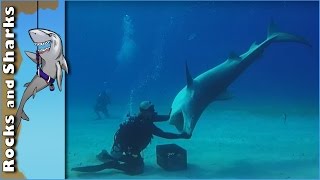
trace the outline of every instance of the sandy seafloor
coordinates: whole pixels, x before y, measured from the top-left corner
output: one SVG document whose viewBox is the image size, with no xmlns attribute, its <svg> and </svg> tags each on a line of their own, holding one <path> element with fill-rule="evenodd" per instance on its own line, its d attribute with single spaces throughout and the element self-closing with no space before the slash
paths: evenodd
<svg viewBox="0 0 320 180">
<path fill-rule="evenodd" d="M 132 176 L 124 174 L 117 170 L 108 169 L 97 173 L 82 173 L 70 171 L 72 167 L 88 165 L 94 165 L 99 163 L 95 157 L 102 149 L 110 150 L 113 140 L 113 136 L 124 116 L 123 108 L 112 105 L 110 109 L 113 118 L 97 121 L 92 110 L 92 106 L 68 106 L 67 149 L 67 168 L 66 173 L 68 178 L 123 178 L 151 178 L 155 179 L 164 178 L 168 179 L 195 178 L 205 178 L 209 179 L 216 178 L 247 178 L 280 179 L 303 179 L 310 178 L 319 179 L 319 116 L 317 107 L 312 108 L 293 105 L 281 105 L 277 104 L 248 106 L 239 104 L 230 107 L 230 103 L 218 102 L 208 107 L 201 117 L 190 140 L 168 140 L 155 137 L 152 142 L 143 153 L 145 161 L 145 171 L 142 175 Z M 156 164 L 155 148 L 157 144 L 176 143 L 187 150 L 188 158 L 188 170 L 169 172 L 164 170 Z M 156 124 L 166 131 L 176 131 L 174 127 L 165 122 Z M 159 113 L 167 111 L 165 107 L 156 107 Z M 283 114 L 287 116 L 286 121 Z"/>
</svg>

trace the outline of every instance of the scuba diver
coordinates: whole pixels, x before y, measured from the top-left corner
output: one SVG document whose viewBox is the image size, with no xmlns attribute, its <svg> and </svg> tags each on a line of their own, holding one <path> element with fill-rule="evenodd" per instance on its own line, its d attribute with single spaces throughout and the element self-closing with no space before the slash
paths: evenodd
<svg viewBox="0 0 320 180">
<path fill-rule="evenodd" d="M 123 122 L 118 130 L 114 136 L 114 141 L 110 155 L 106 150 L 102 150 L 102 152 L 97 155 L 97 159 L 104 163 L 99 165 L 73 168 L 72 171 L 87 172 L 97 172 L 106 169 L 115 169 L 123 171 L 130 175 L 137 175 L 143 173 L 144 169 L 144 163 L 143 159 L 140 154 L 148 145 L 151 141 L 154 135 L 160 137 L 168 139 L 190 139 L 192 136 L 186 133 L 177 134 L 165 132 L 156 126 L 154 122 L 166 121 L 170 118 L 171 109 L 169 115 L 159 115 L 155 112 L 154 105 L 149 101 L 143 101 L 140 105 L 140 113 L 136 116 L 129 116 L 127 121 Z"/>
<path fill-rule="evenodd" d="M 96 103 L 94 107 L 94 110 L 98 117 L 95 119 L 99 120 L 102 119 L 100 113 L 101 112 L 104 116 L 105 118 L 109 117 L 109 113 L 107 107 L 110 103 L 110 98 L 107 93 L 106 91 L 103 91 L 98 95 Z"/>
</svg>

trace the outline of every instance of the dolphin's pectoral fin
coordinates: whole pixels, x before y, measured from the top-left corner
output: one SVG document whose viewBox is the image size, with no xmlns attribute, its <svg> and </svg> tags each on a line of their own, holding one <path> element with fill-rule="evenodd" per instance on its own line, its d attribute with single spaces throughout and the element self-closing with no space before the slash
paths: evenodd
<svg viewBox="0 0 320 180">
<path fill-rule="evenodd" d="M 187 83 L 187 87 L 190 88 L 192 87 L 193 83 L 193 79 L 191 75 L 188 67 L 187 62 L 186 63 L 186 71 Z"/>
<path fill-rule="evenodd" d="M 31 82 L 27 82 L 29 83 L 25 83 L 24 86 L 24 87 L 28 87 L 29 86 Z"/>
<path fill-rule="evenodd" d="M 37 88 L 36 86 L 33 92 L 33 97 L 34 99 L 37 91 Z"/>
<path fill-rule="evenodd" d="M 180 113 L 178 113 L 172 116 L 175 116 L 171 118 L 170 117 L 170 121 L 169 123 L 175 126 L 178 131 L 181 132 L 183 131 L 184 121 L 183 115 L 180 111 Z"/>
<path fill-rule="evenodd" d="M 182 132 L 184 127 L 184 122 L 185 120 L 183 116 L 183 113 L 181 113 L 177 116 L 179 116 L 179 119 L 178 117 L 175 123 L 174 123 L 176 127 L 179 132 Z"/>
<path fill-rule="evenodd" d="M 29 121 L 29 119 L 27 115 L 26 115 L 24 111 L 22 111 L 21 118 L 27 121 Z"/>
<path fill-rule="evenodd" d="M 224 91 L 220 94 L 220 95 L 215 98 L 215 100 L 229 100 L 233 98 L 235 96 L 233 94 L 226 90 Z"/>
<path fill-rule="evenodd" d="M 56 66 L 57 72 L 56 71 L 57 75 L 57 84 L 60 91 L 62 91 L 62 85 L 61 87 L 62 81 L 62 73 L 61 66 L 59 62 L 56 62 Z"/>
<path fill-rule="evenodd" d="M 238 60 L 238 61 L 242 60 L 241 57 L 234 52 L 231 52 L 228 59 L 233 60 Z"/>
<path fill-rule="evenodd" d="M 182 115 L 183 117 L 183 123 L 180 124 L 184 127 L 182 127 L 182 132 L 184 132 L 188 134 L 192 134 L 192 132 L 194 128 L 193 124 L 195 124 L 195 123 L 194 119 L 195 120 L 193 116 L 189 114 L 190 112 L 183 111 Z"/>
</svg>

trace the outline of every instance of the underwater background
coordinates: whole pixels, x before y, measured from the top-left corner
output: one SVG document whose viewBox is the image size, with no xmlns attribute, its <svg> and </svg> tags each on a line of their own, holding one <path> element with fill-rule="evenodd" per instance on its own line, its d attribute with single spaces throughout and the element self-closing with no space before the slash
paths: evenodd
<svg viewBox="0 0 320 180">
<path fill-rule="evenodd" d="M 319 20 L 319 2 L 289 2 L 285 1 L 273 2 L 98 2 L 66 2 L 66 56 L 69 62 L 69 73 L 66 77 L 67 125 L 67 177 L 72 178 L 278 178 L 282 179 L 293 178 L 319 178 Z M 213 102 L 204 112 L 197 123 L 191 140 L 168 140 L 155 137 L 143 154 L 146 166 L 144 174 L 132 177 L 115 170 L 107 170 L 96 173 L 77 173 L 70 170 L 75 166 L 92 165 L 100 163 L 94 157 L 103 149 L 110 150 L 115 132 L 128 113 L 136 115 L 140 101 L 151 100 L 159 114 L 168 114 L 174 97 L 186 84 L 185 65 L 186 61 L 193 78 L 225 61 L 231 52 L 242 54 L 248 50 L 253 42 L 261 43 L 267 38 L 268 26 L 273 20 L 280 31 L 300 35 L 309 41 L 312 47 L 294 43 L 275 43 L 266 48 L 262 56 L 245 71 L 228 89 L 235 97 L 230 100 Z M 175 143 L 186 149 L 188 153 L 188 170 L 168 173 L 156 164 L 155 145 Z M 112 100 L 109 106 L 110 118 L 95 120 L 94 106 L 98 95 L 102 91 L 106 91 Z M 166 131 L 177 132 L 168 122 L 156 124 Z"/>
</svg>

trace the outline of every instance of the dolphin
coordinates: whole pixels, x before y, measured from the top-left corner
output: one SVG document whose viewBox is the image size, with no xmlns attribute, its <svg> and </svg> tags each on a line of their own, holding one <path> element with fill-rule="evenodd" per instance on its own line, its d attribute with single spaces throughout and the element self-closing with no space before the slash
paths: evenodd
<svg viewBox="0 0 320 180">
<path fill-rule="evenodd" d="M 240 56 L 232 52 L 226 61 L 211 69 L 199 75 L 193 79 L 186 63 L 186 70 L 187 84 L 175 97 L 171 107 L 171 111 L 169 123 L 177 128 L 178 131 L 187 133 L 191 135 L 202 113 L 210 103 L 216 100 L 224 100 L 232 98 L 232 96 L 227 90 L 228 86 L 241 74 L 257 59 L 261 56 L 266 47 L 275 42 L 294 42 L 301 43 L 308 46 L 312 46 L 302 37 L 287 33 L 277 32 L 273 21 L 269 26 L 267 39 L 259 44 L 253 43 L 248 51 L 241 55 Z"/>
<path fill-rule="evenodd" d="M 40 91 L 48 86 L 52 86 L 54 85 L 49 83 L 53 80 L 57 79 L 57 84 L 60 91 L 62 90 L 62 68 L 68 74 L 68 67 L 67 62 L 63 54 L 63 47 L 61 39 L 58 34 L 52 31 L 45 29 L 32 29 L 28 31 L 33 43 L 38 47 L 38 51 L 39 56 L 37 61 L 37 54 L 32 52 L 26 51 L 26 55 L 35 63 L 38 65 L 36 74 L 31 81 L 25 84 L 24 87 L 26 87 L 19 105 L 18 109 L 16 113 L 16 119 L 15 123 L 18 128 L 22 119 L 29 121 L 29 117 L 25 114 L 24 109 L 25 104 L 31 96 L 35 97 L 36 93 Z M 47 75 L 48 81 L 40 75 L 40 71 Z"/>
</svg>

